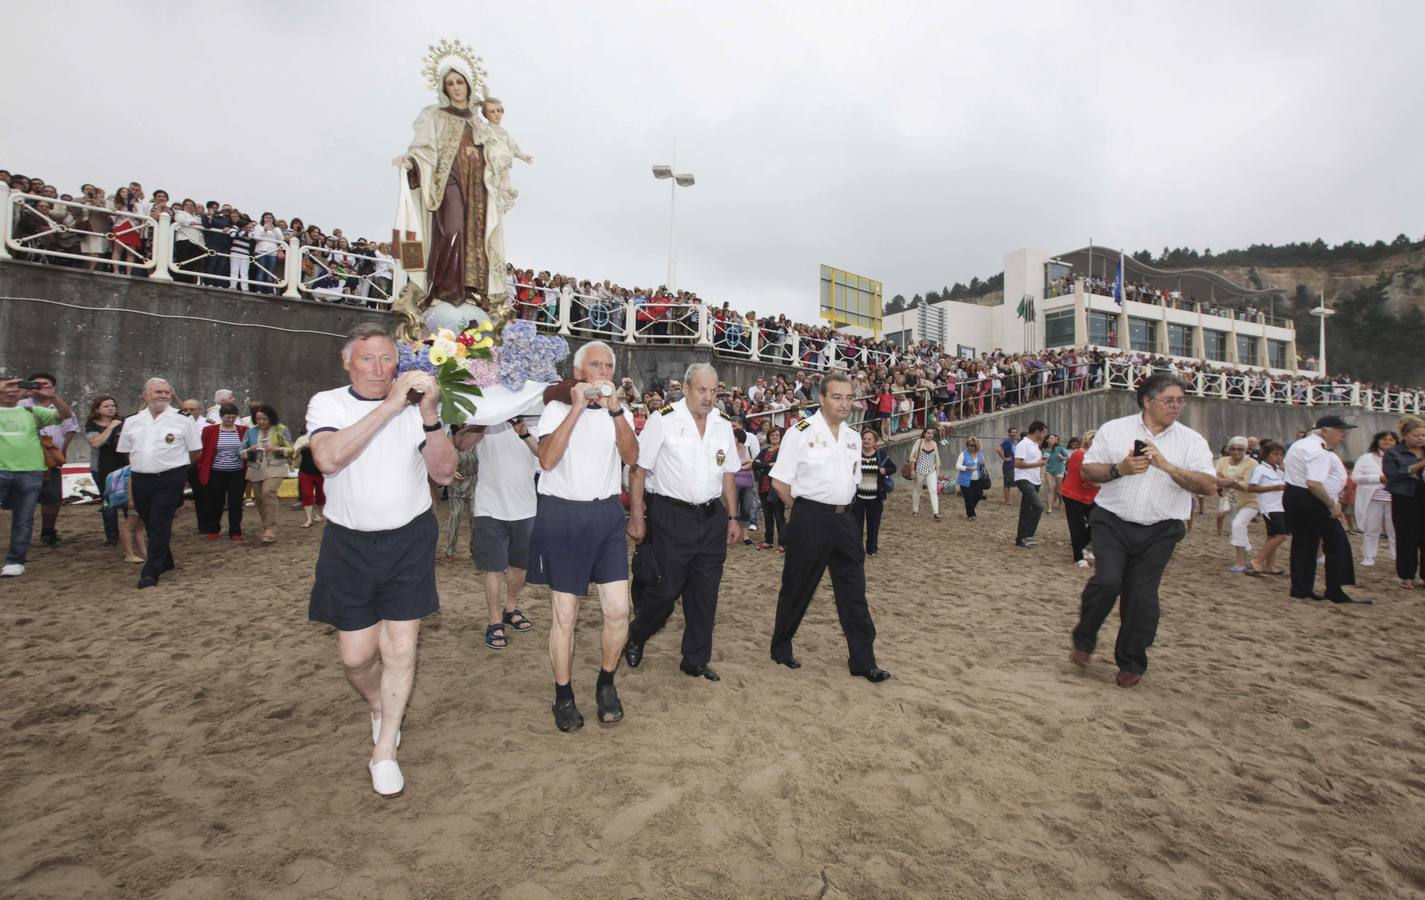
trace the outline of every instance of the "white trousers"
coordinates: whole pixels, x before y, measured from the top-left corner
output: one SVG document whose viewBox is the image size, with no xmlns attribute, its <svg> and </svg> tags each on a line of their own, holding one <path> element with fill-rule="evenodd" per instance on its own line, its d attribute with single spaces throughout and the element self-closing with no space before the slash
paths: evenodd
<svg viewBox="0 0 1425 900">
<path fill-rule="evenodd" d="M 1258 509 L 1253 507 L 1239 507 L 1232 518 L 1231 529 L 1231 545 L 1244 550 L 1250 553 L 1251 547 L 1248 531 L 1248 527 L 1255 519 L 1259 513 Z"/>
<path fill-rule="evenodd" d="M 230 253 L 230 264 L 229 287 L 243 291 L 249 291 L 249 273 L 250 257 L 244 254 Z"/>
<path fill-rule="evenodd" d="M 1378 550 L 1382 526 L 1388 538 L 1389 553 L 1392 560 L 1396 558 L 1397 551 L 1395 530 L 1390 512 L 1390 502 L 1372 499 L 1366 507 L 1364 521 L 1358 522 L 1358 526 L 1363 532 L 1363 563 L 1374 563 Z"/>
<path fill-rule="evenodd" d="M 929 493 L 931 509 L 934 515 L 939 515 L 938 472 L 932 471 L 915 477 L 912 489 L 912 513 L 918 513 L 920 491 L 923 486 Z"/>
</svg>

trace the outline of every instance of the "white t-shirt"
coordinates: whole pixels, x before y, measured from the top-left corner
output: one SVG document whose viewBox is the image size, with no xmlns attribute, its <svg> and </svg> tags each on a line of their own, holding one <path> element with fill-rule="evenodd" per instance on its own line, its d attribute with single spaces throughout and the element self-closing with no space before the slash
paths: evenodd
<svg viewBox="0 0 1425 900">
<path fill-rule="evenodd" d="M 117 450 L 128 453 L 132 472 L 144 474 L 156 474 L 188 466 L 191 460 L 190 452 L 201 449 L 201 434 L 195 421 L 170 406 L 155 418 L 147 409 L 124 420 Z"/>
<path fill-rule="evenodd" d="M 534 477 L 539 468 L 537 458 L 526 441 L 520 437 L 508 422 L 490 426 L 477 446 L 478 474 L 474 496 L 473 515 L 489 517 L 504 521 L 517 521 L 535 517 L 537 510 L 537 497 Z"/>
<path fill-rule="evenodd" d="M 1013 459 L 1032 464 L 1042 461 L 1043 455 L 1037 442 L 1029 437 L 1023 437 L 1016 446 Z M 1014 481 L 1025 481 L 1038 485 L 1042 483 L 1042 469 L 1037 467 L 1033 468 L 1020 468 L 1016 466 L 1014 476 Z"/>
<path fill-rule="evenodd" d="M 1250 485 L 1271 486 L 1285 483 L 1285 477 L 1284 472 L 1265 463 L 1261 463 L 1253 470 L 1249 480 Z M 1265 515 L 1271 513 L 1284 511 L 1283 502 L 1283 493 L 1279 491 L 1264 492 L 1250 495 L 1257 499 L 1260 512 Z"/>
<path fill-rule="evenodd" d="M 591 501 L 619 495 L 622 483 L 622 464 L 616 441 L 614 420 L 604 409 L 584 409 L 573 429 L 566 450 L 558 464 L 541 475 L 537 493 L 578 501 Z M 551 400 L 545 407 L 536 428 L 536 435 L 541 439 L 553 433 L 571 412 L 570 404 Z M 626 406 L 621 412 L 631 430 L 634 422 Z"/>
<path fill-rule="evenodd" d="M 429 473 L 421 451 L 427 439 L 418 405 L 409 405 L 382 427 L 357 457 L 341 470 L 325 476 L 326 517 L 340 526 L 359 531 L 382 531 L 400 528 L 431 508 Z M 322 432 L 337 431 L 355 424 L 378 407 L 382 401 L 362 398 L 349 386 L 317 393 L 310 400 L 306 415 L 307 433 L 313 437 Z"/>
<path fill-rule="evenodd" d="M 696 505 L 721 497 L 723 474 L 735 474 L 740 466 L 731 423 L 719 411 L 707 415 L 701 436 L 684 400 L 680 400 L 649 417 L 640 436 L 639 466 L 649 473 L 648 489 L 660 495 Z"/>
</svg>

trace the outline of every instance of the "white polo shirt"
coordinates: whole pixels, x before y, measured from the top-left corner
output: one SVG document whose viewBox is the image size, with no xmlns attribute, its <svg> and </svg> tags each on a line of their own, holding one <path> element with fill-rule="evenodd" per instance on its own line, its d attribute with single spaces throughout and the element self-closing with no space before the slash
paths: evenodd
<svg viewBox="0 0 1425 900">
<path fill-rule="evenodd" d="M 649 472 L 647 486 L 654 493 L 692 504 L 702 504 L 721 496 L 723 475 L 737 473 L 740 465 L 731 422 L 723 413 L 715 410 L 706 417 L 703 434 L 699 434 L 696 423 L 684 399 L 665 406 L 648 418 L 640 437 L 639 466 Z"/>
<path fill-rule="evenodd" d="M 1043 457 L 1040 447 L 1032 438 L 1026 436 L 1019 441 L 1014 450 L 1014 459 L 1023 461 L 1031 464 L 1038 463 Z M 1016 466 L 1014 470 L 1014 481 L 1026 481 L 1036 485 L 1042 484 L 1042 469 L 1037 467 L 1031 468 L 1020 468 Z"/>
<path fill-rule="evenodd" d="M 1100 426 L 1082 462 L 1090 464 L 1117 464 L 1132 452 L 1135 440 L 1149 441 L 1157 447 L 1166 461 L 1180 468 L 1216 477 L 1212 452 L 1203 436 L 1178 421 L 1156 436 L 1148 429 L 1141 413 L 1112 420 Z M 1126 521 L 1144 525 L 1175 519 L 1186 521 L 1190 518 L 1192 494 L 1180 487 L 1161 469 L 1150 467 L 1145 473 L 1124 476 L 1101 484 L 1094 503 Z"/>
<path fill-rule="evenodd" d="M 389 531 L 405 525 L 431 508 L 428 470 L 421 452 L 426 438 L 419 406 L 409 405 L 382 427 L 355 459 L 337 472 L 325 475 L 324 490 L 326 497 L 325 516 L 338 525 L 357 531 Z M 382 400 L 361 398 L 349 385 L 315 394 L 310 400 L 306 415 L 307 433 L 314 437 L 321 432 L 338 431 L 353 425 L 377 408 Z"/>
<path fill-rule="evenodd" d="M 575 424 L 565 452 L 560 461 L 553 469 L 543 472 L 539 480 L 538 493 L 578 501 L 591 501 L 619 495 L 622 485 L 622 463 L 616 442 L 614 419 L 603 408 L 583 410 Z M 551 400 L 545 407 L 536 428 L 536 435 L 542 439 L 555 431 L 571 411 L 570 404 Z M 634 420 L 625 406 L 621 412 L 631 430 Z"/>
<path fill-rule="evenodd" d="M 843 420 L 835 437 L 819 411 L 786 430 L 770 476 L 789 485 L 792 497 L 834 505 L 846 505 L 852 503 L 860 477 L 861 435 L 850 423 Z"/>
<path fill-rule="evenodd" d="M 134 473 L 156 474 L 187 466 L 191 463 L 190 453 L 201 449 L 201 435 L 196 422 L 170 406 L 156 417 L 146 409 L 124 420 L 118 444 L 118 452 L 129 454 L 129 463 Z"/>
<path fill-rule="evenodd" d="M 537 511 L 535 476 L 539 469 L 538 461 L 527 441 L 519 436 L 508 422 L 488 427 L 483 438 L 476 446 L 478 472 L 473 505 L 473 516 L 490 518 L 510 522 L 533 518 Z"/>
<path fill-rule="evenodd" d="M 1347 474 L 1343 463 L 1339 456 L 1327 448 L 1321 436 L 1314 432 L 1292 443 L 1286 454 L 1283 467 L 1287 484 L 1306 489 L 1308 480 L 1321 483 L 1329 497 L 1335 499 L 1339 497 L 1346 484 Z"/>
</svg>

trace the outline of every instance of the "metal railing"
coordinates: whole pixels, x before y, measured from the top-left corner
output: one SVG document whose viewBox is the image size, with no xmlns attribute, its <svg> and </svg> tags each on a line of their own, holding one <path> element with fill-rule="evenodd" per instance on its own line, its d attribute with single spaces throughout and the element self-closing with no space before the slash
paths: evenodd
<svg viewBox="0 0 1425 900">
<path fill-rule="evenodd" d="M 380 309 L 390 309 L 394 298 L 394 260 L 388 256 L 355 253 L 350 250 L 335 250 L 314 245 L 300 247 L 300 289 L 302 294 L 326 302 L 355 304 Z"/>
<path fill-rule="evenodd" d="M 4 196 L 4 220 L 3 250 L 0 256 L 13 256 L 19 260 L 65 265 L 84 263 L 96 267 L 101 265 L 131 273 L 154 271 L 155 261 L 146 232 L 152 221 L 142 213 L 118 211 L 106 207 L 9 191 L 1 186 Z"/>
<path fill-rule="evenodd" d="M 1187 381 L 1191 396 L 1290 405 L 1331 406 L 1357 406 L 1365 409 L 1396 414 L 1418 414 L 1425 405 L 1425 390 L 1376 390 L 1354 383 L 1335 382 L 1322 384 L 1312 383 L 1295 376 L 1282 377 L 1203 371 L 1191 373 L 1129 360 L 1109 359 L 1107 363 L 1107 382 L 1110 389 L 1135 390 L 1142 379 L 1156 372 L 1172 372 Z"/>
</svg>

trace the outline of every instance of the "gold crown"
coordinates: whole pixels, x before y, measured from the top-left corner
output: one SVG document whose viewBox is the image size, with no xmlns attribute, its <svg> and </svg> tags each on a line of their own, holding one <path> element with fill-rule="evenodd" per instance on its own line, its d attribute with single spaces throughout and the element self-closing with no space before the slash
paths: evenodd
<svg viewBox="0 0 1425 900">
<path fill-rule="evenodd" d="M 423 58 L 422 71 L 431 90 L 440 91 L 440 75 L 446 61 L 458 61 L 464 64 L 472 79 L 471 94 L 473 98 L 484 98 L 487 94 L 486 81 L 488 74 L 483 67 L 483 61 L 468 47 L 461 42 L 444 39 L 438 43 L 429 46 Z"/>
</svg>

